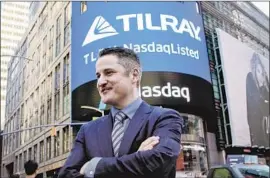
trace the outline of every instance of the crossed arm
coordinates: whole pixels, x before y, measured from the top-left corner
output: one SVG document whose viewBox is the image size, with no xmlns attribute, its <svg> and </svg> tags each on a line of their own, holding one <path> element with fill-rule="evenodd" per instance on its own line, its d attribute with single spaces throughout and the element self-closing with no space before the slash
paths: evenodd
<svg viewBox="0 0 270 178">
<path fill-rule="evenodd" d="M 163 116 L 162 116 L 157 120 L 155 129 L 153 135 L 159 137 L 151 137 L 144 141 L 137 152 L 119 157 L 115 157 L 103 158 L 98 162 L 95 172 L 95 178 L 99 178 L 112 176 L 119 177 L 124 177 L 141 176 L 146 175 L 170 164 L 176 159 L 180 152 L 180 142 L 182 123 L 183 121 L 181 117 L 175 112 L 170 111 L 170 112 Z M 83 154 L 76 154 L 77 152 L 84 153 L 84 134 L 80 131 L 75 141 L 75 145 L 76 149 L 73 148 L 65 166 L 63 170 L 62 169 L 59 175 L 59 178 L 65 177 L 66 178 L 72 177 L 79 178 L 83 178 L 85 174 L 84 167 L 81 166 L 89 160 L 82 156 L 78 157 L 73 155 L 85 155 Z M 82 169 L 80 174 L 78 170 Z"/>
</svg>

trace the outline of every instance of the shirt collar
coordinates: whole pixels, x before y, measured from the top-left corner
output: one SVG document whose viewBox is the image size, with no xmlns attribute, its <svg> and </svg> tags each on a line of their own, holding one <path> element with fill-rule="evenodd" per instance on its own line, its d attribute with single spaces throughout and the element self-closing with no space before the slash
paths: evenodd
<svg viewBox="0 0 270 178">
<path fill-rule="evenodd" d="M 127 115 L 129 119 L 132 119 L 140 105 L 141 105 L 142 101 L 142 100 L 139 96 L 137 99 L 121 110 L 123 113 Z M 112 106 L 111 111 L 113 118 L 115 117 L 115 116 L 120 110 L 114 107 L 113 108 Z"/>
</svg>

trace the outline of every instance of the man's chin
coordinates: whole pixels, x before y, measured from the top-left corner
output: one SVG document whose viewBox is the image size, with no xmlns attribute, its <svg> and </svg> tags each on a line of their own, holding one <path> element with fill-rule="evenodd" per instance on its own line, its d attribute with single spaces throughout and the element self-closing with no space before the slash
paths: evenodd
<svg viewBox="0 0 270 178">
<path fill-rule="evenodd" d="M 111 105 L 111 101 L 110 103 L 111 99 L 107 98 L 101 98 L 101 100 L 104 104 Z"/>
</svg>

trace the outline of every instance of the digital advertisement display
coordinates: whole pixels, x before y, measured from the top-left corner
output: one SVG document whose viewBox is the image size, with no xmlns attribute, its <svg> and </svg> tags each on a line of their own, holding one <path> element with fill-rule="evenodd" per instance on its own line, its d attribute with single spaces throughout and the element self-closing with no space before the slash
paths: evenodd
<svg viewBox="0 0 270 178">
<path fill-rule="evenodd" d="M 257 53 L 245 44 L 220 29 L 217 29 L 218 40 L 223 70 L 224 80 L 227 99 L 232 136 L 232 141 L 233 145 L 242 146 L 252 146 L 254 145 L 268 147 L 269 145 L 270 132 L 269 113 L 269 60 L 265 57 Z"/>
<path fill-rule="evenodd" d="M 205 41 L 202 18 L 198 6 L 196 2 L 91 2 L 87 2 L 87 10 L 82 12 L 80 2 L 72 2 L 72 39 L 71 48 L 72 52 L 71 65 L 72 114 L 72 121 L 80 121 L 85 111 L 81 106 L 87 106 L 102 109 L 109 108 L 100 102 L 100 98 L 96 88 L 95 64 L 98 58 L 98 52 L 107 47 L 120 46 L 134 50 L 139 55 L 143 71 L 142 84 L 141 83 L 140 93 L 143 99 L 149 103 L 155 105 L 162 105 L 167 104 L 183 106 L 183 111 L 190 106 L 212 110 L 213 106 L 211 94 L 212 92 L 209 66 Z"/>
</svg>

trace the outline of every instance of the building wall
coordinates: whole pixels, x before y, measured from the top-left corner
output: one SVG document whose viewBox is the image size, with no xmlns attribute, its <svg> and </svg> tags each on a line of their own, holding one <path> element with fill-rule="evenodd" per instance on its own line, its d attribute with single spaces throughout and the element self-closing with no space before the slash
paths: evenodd
<svg viewBox="0 0 270 178">
<path fill-rule="evenodd" d="M 4 136 L 3 161 L 2 165 L 4 168 L 11 163 L 14 163 L 14 171 L 23 175 L 23 163 L 30 159 L 35 159 L 39 164 L 39 171 L 43 172 L 49 170 L 62 166 L 62 160 L 66 157 L 66 153 L 70 151 L 71 135 L 71 129 L 68 125 L 58 126 L 53 134 L 48 124 L 52 124 L 69 123 L 69 108 L 70 104 L 69 83 L 70 33 L 70 17 L 71 7 L 69 2 L 39 2 L 38 6 L 31 3 L 31 7 L 35 6 L 35 13 L 31 11 L 32 19 L 30 26 L 24 37 L 25 43 L 20 42 L 21 48 L 17 50 L 17 55 L 21 56 L 24 54 L 30 60 L 18 59 L 18 66 L 14 62 L 9 65 L 9 74 L 8 83 L 7 102 L 8 118 L 5 123 L 4 131 L 9 132 L 26 129 L 27 130 Z M 27 128 L 35 127 L 43 124 L 43 127 L 32 129 Z M 27 49 L 24 53 L 24 44 Z"/>
<path fill-rule="evenodd" d="M 29 20 L 28 21 L 29 13 L 29 2 L 1 2 L 1 55 L 13 55 L 17 47 L 17 46 L 21 39 L 24 34 L 25 30 L 28 28 L 28 24 Z M 7 65 L 11 58 L 9 57 L 1 57 L 1 125 L 0 129 L 4 129 L 3 128 L 5 117 L 5 104 L 7 83 Z"/>
</svg>

